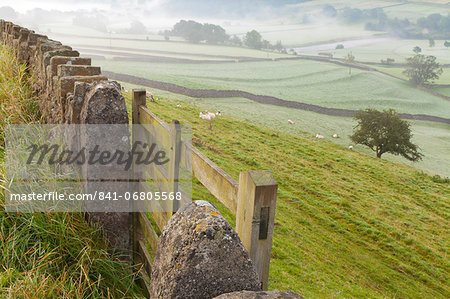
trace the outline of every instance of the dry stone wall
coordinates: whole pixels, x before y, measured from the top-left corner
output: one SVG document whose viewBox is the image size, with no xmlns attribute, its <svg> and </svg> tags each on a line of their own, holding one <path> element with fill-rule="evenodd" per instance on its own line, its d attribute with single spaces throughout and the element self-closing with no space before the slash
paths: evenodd
<svg viewBox="0 0 450 299">
<path fill-rule="evenodd" d="M 4 20 L 0 20 L 0 38 L 2 43 L 10 47 L 20 63 L 27 65 L 29 73 L 36 75 L 32 83 L 40 99 L 40 110 L 46 122 L 50 124 L 128 124 L 129 120 L 124 99 L 121 93 L 121 86 L 115 82 L 108 81 L 107 77 L 101 75 L 100 67 L 91 66 L 91 59 L 79 57 L 79 52 L 66 45 L 42 35 Z M 113 248 L 130 249 L 131 223 L 130 213 L 92 213 L 87 216 L 90 221 L 101 224 Z"/>
</svg>

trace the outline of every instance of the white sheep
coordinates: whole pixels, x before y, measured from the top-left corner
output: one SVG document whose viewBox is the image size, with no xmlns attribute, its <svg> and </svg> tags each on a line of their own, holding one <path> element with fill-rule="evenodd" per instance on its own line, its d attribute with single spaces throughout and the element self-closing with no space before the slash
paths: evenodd
<svg viewBox="0 0 450 299">
<path fill-rule="evenodd" d="M 147 99 L 151 99 L 151 101 L 155 101 L 155 99 L 152 94 L 148 91 L 146 91 L 146 97 Z"/>
<path fill-rule="evenodd" d="M 353 146 L 351 145 L 347 148 L 349 148 L 349 150 L 353 150 Z"/>
<path fill-rule="evenodd" d="M 319 134 L 316 134 L 316 138 L 321 139 L 322 139 L 324 138 L 325 137 Z"/>
<path fill-rule="evenodd" d="M 177 107 L 181 107 L 181 104 L 177 104 Z"/>
<path fill-rule="evenodd" d="M 287 122 L 288 122 L 288 124 L 292 125 L 295 123 L 293 121 L 289 119 Z"/>
<path fill-rule="evenodd" d="M 337 134 L 333 134 L 333 138 L 339 138 L 339 135 Z"/>
<path fill-rule="evenodd" d="M 217 116 L 213 113 L 209 112 L 206 109 L 205 113 L 201 112 L 200 112 L 199 116 L 200 118 L 210 120 L 215 118 Z"/>
<path fill-rule="evenodd" d="M 215 115 L 220 116 L 221 114 L 221 112 L 219 111 L 215 113 L 217 114 Z"/>
<path fill-rule="evenodd" d="M 214 113 L 209 112 L 206 110 L 205 109 L 205 113 L 201 112 L 199 113 L 199 117 L 206 120 L 209 120 L 210 125 L 209 126 L 210 129 L 212 129 L 212 121 L 216 116 L 216 114 Z"/>
</svg>

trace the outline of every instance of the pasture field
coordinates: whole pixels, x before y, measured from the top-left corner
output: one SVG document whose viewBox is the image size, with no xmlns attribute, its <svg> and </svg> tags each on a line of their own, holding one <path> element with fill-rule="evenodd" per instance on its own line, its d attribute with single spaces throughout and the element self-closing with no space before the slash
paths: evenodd
<svg viewBox="0 0 450 299">
<path fill-rule="evenodd" d="M 70 23 L 40 23 L 37 29 L 43 33 L 51 35 L 55 35 L 82 36 L 87 38 L 98 37 L 103 38 L 108 37 L 122 39 L 130 39 L 145 40 L 147 39 L 157 41 L 163 41 L 165 40 L 163 35 L 156 34 L 152 33 L 146 34 L 130 34 L 118 33 L 114 32 L 108 33 L 102 32 L 91 28 L 74 25 Z M 174 41 L 185 41 L 180 37 L 171 37 L 170 39 Z"/>
<path fill-rule="evenodd" d="M 446 227 L 448 222 L 449 194 L 448 183 L 435 183 L 430 177 L 404 165 L 370 157 L 323 140 L 286 133 L 238 120 L 233 116 L 227 115 L 217 118 L 210 131 L 208 122 L 197 118 L 201 108 L 182 101 L 165 98 L 155 103 L 148 103 L 150 109 L 166 122 L 177 119 L 184 123 L 192 124 L 194 144 L 204 153 L 233 177 L 237 178 L 240 171 L 255 169 L 267 169 L 271 171 L 279 184 L 270 274 L 269 289 L 292 290 L 308 298 L 347 298 L 351 297 L 366 298 L 404 297 L 413 298 L 447 298 L 450 294 L 447 283 L 449 276 L 446 254 L 449 243 Z M 193 183 L 193 199 L 212 200 L 230 223 L 234 226 L 233 218 L 223 205 L 214 200 L 212 195 L 198 183 Z M 125 97 L 130 105 L 131 93 L 126 93 Z M 176 107 L 179 102 L 183 107 Z"/>
<path fill-rule="evenodd" d="M 94 63 L 101 66 L 103 70 L 113 71 L 165 82 L 169 82 L 192 88 L 225 90 L 223 89 L 241 90 L 261 95 L 275 96 L 283 99 L 334 108 L 363 109 L 370 107 L 378 109 L 393 108 L 400 112 L 416 114 L 426 114 L 448 118 L 450 114 L 450 102 L 420 90 L 407 83 L 379 73 L 353 69 L 350 76 L 348 68 L 332 64 L 306 60 L 213 64 L 165 64 L 95 60 Z"/>
<path fill-rule="evenodd" d="M 314 140 L 315 133 L 323 135 L 327 140 L 347 148 L 349 145 L 353 145 L 355 150 L 370 156 L 374 156 L 373 152 L 366 147 L 353 144 L 349 137 L 352 133 L 356 122 L 351 118 L 325 115 L 286 107 L 282 107 L 257 103 L 244 98 L 230 98 L 200 99 L 151 88 L 139 86 L 127 83 L 120 83 L 128 89 L 135 88 L 145 88 L 158 97 L 170 98 L 187 104 L 196 106 L 212 111 L 219 111 L 223 114 L 247 122 L 254 124 L 259 127 L 271 128 L 291 135 Z M 383 155 L 383 159 L 405 164 L 433 175 L 437 174 L 450 178 L 450 157 L 448 153 L 450 149 L 450 128 L 448 124 L 422 121 L 410 121 L 413 137 L 413 141 L 419 145 L 424 156 L 423 161 L 412 163 L 401 157 L 388 154 Z M 293 120 L 295 125 L 288 125 L 287 119 Z M 334 133 L 338 134 L 339 138 L 331 138 Z"/>
<path fill-rule="evenodd" d="M 364 30 L 364 25 L 362 24 L 350 25 L 342 24 L 333 20 L 324 20 L 323 22 L 315 24 L 305 24 L 283 25 L 272 24 L 272 25 L 251 24 L 243 26 L 235 26 L 226 28 L 229 32 L 233 33 L 242 38 L 249 28 L 255 28 L 264 38 L 273 43 L 280 41 L 286 47 L 302 46 L 313 45 L 333 41 L 348 40 L 364 38 L 370 38 L 379 35 L 385 35 L 381 32 Z"/>
<path fill-rule="evenodd" d="M 203 55 L 220 55 L 236 57 L 269 58 L 291 57 L 290 55 L 271 52 L 260 51 L 247 48 L 215 45 L 201 44 L 195 44 L 184 42 L 149 41 L 144 40 L 114 39 L 99 39 L 82 37 L 66 36 L 55 36 L 63 43 L 74 46 L 78 45 L 88 45 L 93 48 L 96 46 L 103 48 L 112 47 L 122 47 L 132 49 L 148 50 L 149 52 L 156 51 L 166 51 L 181 55 L 188 53 L 190 54 Z"/>
<path fill-rule="evenodd" d="M 450 12 L 450 7 L 446 4 L 449 2 L 445 0 L 429 1 L 405 1 L 387 0 L 385 1 L 381 0 L 369 1 L 347 0 L 335 0 L 331 2 L 326 0 L 315 0 L 302 3 L 297 5 L 299 12 L 311 13 L 320 12 L 325 4 L 332 4 L 338 11 L 343 9 L 346 7 L 357 8 L 362 10 L 367 9 L 382 8 L 389 18 L 397 18 L 402 19 L 407 18 L 411 21 L 415 21 L 419 18 L 427 16 L 434 13 L 439 13 L 445 15 Z"/>
<path fill-rule="evenodd" d="M 431 14 L 438 13 L 442 15 L 447 15 L 450 11 L 450 7 L 447 5 L 436 5 L 425 3 L 415 3 L 409 2 L 411 3 L 405 3 L 401 5 L 387 7 L 383 8 L 385 12 L 389 17 L 402 19 L 406 18 L 410 20 L 410 21 L 414 21 L 422 17 L 426 17 Z"/>
<path fill-rule="evenodd" d="M 445 87 L 447 88 L 436 88 L 435 90 L 440 93 L 450 97 L 450 87 Z"/>
<path fill-rule="evenodd" d="M 263 38 L 273 43 L 281 41 L 285 47 L 323 43 L 333 40 L 342 40 L 364 38 L 369 38 L 377 35 L 384 34 L 382 32 L 370 31 L 364 30 L 363 24 L 349 25 L 344 24 L 331 20 L 315 24 L 299 24 L 298 20 L 292 20 L 292 24 L 282 24 L 275 22 L 265 24 L 249 22 L 240 22 L 232 23 L 226 22 L 223 25 L 229 35 L 237 35 L 241 39 L 250 28 L 257 30 L 262 34 Z M 114 46 L 127 44 L 137 48 L 150 50 L 155 49 L 171 51 L 173 50 L 177 51 L 177 47 L 173 42 L 178 42 L 185 45 L 193 45 L 188 43 L 181 37 L 171 36 L 169 42 L 164 41 L 164 36 L 155 34 L 134 34 L 106 33 L 95 30 L 66 23 L 52 23 L 48 24 L 40 24 L 37 30 L 56 39 L 69 44 L 88 44 L 94 46 Z M 247 56 L 254 57 L 255 53 L 251 54 L 246 50 L 244 55 L 237 54 L 234 56 Z M 93 39 L 99 36 L 103 42 Z M 199 46 L 210 46 L 212 45 L 200 44 Z M 145 40 L 146 44 L 138 43 Z M 239 47 L 232 47 L 230 48 L 243 49 Z M 204 53 L 197 50 L 196 53 Z M 210 53 L 207 49 L 205 53 Z M 203 47 L 194 47 L 194 49 Z"/>
<path fill-rule="evenodd" d="M 379 63 L 383 59 L 391 58 L 395 59 L 395 63 L 405 63 L 407 58 L 416 54 L 412 51 L 415 46 L 419 46 L 422 50 L 421 54 L 428 55 L 432 55 L 436 57 L 438 62 L 442 64 L 450 64 L 450 48 L 446 48 L 444 45 L 445 40 L 435 40 L 435 47 L 429 47 L 429 43 L 428 40 L 410 40 L 390 39 L 388 41 L 353 47 L 346 49 L 335 50 L 335 49 L 327 51 L 333 54 L 333 57 L 340 58 L 345 58 L 350 51 L 355 57 L 356 61 L 363 62 L 372 62 Z M 318 50 L 313 52 L 317 54 Z"/>
<path fill-rule="evenodd" d="M 199 61 L 203 61 L 218 62 L 232 61 L 233 57 L 208 56 L 204 54 L 198 55 L 200 54 L 180 53 L 167 51 L 147 50 L 142 50 L 129 48 L 125 48 L 99 47 L 92 47 L 89 45 L 79 45 L 76 50 L 80 51 L 84 56 L 92 57 L 96 57 L 96 55 L 101 55 L 107 60 L 112 60 L 116 59 L 129 58 L 135 59 L 134 61 L 149 61 L 146 59 L 153 59 L 157 62 L 162 59 L 169 59 L 173 58 L 178 59 L 184 59 L 193 60 L 192 63 Z"/>
<path fill-rule="evenodd" d="M 405 79 L 409 79 L 403 73 L 404 68 L 394 67 L 390 67 L 376 66 L 377 69 L 397 77 Z M 450 68 L 443 68 L 443 72 L 439 79 L 434 82 L 436 84 L 450 84 Z"/>
</svg>

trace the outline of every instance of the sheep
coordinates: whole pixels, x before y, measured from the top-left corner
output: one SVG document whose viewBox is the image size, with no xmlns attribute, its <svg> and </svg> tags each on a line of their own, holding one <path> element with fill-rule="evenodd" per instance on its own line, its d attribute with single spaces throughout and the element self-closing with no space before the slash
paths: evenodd
<svg viewBox="0 0 450 299">
<path fill-rule="evenodd" d="M 321 139 L 322 139 L 324 138 L 325 137 L 319 134 L 316 134 L 316 138 Z"/>
<path fill-rule="evenodd" d="M 204 115 L 208 115 L 210 119 L 217 117 L 215 116 L 217 115 L 213 113 L 208 111 L 209 110 L 205 110 L 205 111 Z"/>
<path fill-rule="evenodd" d="M 180 106 L 181 108 L 181 104 L 177 104 L 178 109 Z"/>
<path fill-rule="evenodd" d="M 201 112 L 200 112 L 199 116 L 200 118 L 210 120 L 215 118 L 217 116 L 213 113 L 209 112 L 206 109 L 205 113 Z"/>
<path fill-rule="evenodd" d="M 217 114 L 215 115 L 220 116 L 221 114 L 221 112 L 219 111 L 215 113 Z"/>
<path fill-rule="evenodd" d="M 331 137 L 335 138 L 339 138 L 339 135 L 337 134 L 333 134 L 333 136 Z"/>
<path fill-rule="evenodd" d="M 147 99 L 151 99 L 152 103 L 153 101 L 154 103 L 155 99 L 152 94 L 148 91 L 146 91 L 146 97 Z"/>
<path fill-rule="evenodd" d="M 212 121 L 216 116 L 216 114 L 214 113 L 209 112 L 206 110 L 205 109 L 205 113 L 201 112 L 199 113 L 199 117 L 203 119 L 209 120 L 209 129 L 212 129 Z"/>
<path fill-rule="evenodd" d="M 292 125 L 295 123 L 291 120 L 289 119 L 287 120 L 288 124 Z"/>
<path fill-rule="evenodd" d="M 347 148 L 349 148 L 349 150 L 353 150 L 353 146 L 351 145 Z"/>
</svg>

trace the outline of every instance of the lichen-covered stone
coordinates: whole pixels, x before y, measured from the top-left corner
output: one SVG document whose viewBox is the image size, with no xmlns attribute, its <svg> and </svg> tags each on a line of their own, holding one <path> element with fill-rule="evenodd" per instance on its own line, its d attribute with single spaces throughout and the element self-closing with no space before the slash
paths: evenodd
<svg viewBox="0 0 450 299">
<path fill-rule="evenodd" d="M 101 71 L 100 67 L 93 66 L 79 65 L 58 65 L 57 70 L 57 74 L 59 77 L 76 76 L 93 76 L 100 75 Z"/>
<path fill-rule="evenodd" d="M 111 81 L 101 81 L 96 84 L 92 84 L 87 91 L 86 97 L 80 114 L 80 124 L 128 124 L 129 122 L 125 100 L 121 92 L 121 88 L 118 83 Z"/>
<path fill-rule="evenodd" d="M 261 285 L 253 264 L 248 255 L 237 234 L 213 205 L 205 201 L 196 201 L 182 207 L 170 220 L 164 229 L 158 242 L 158 246 L 152 266 L 150 298 L 212 298 L 224 293 L 244 290 L 261 291 Z"/>
<path fill-rule="evenodd" d="M 230 293 L 223 294 L 214 298 L 215 299 L 303 299 L 302 296 L 291 291 L 281 292 L 277 290 L 272 291 L 256 291 L 258 292 L 250 291 L 242 291 Z"/>
</svg>

